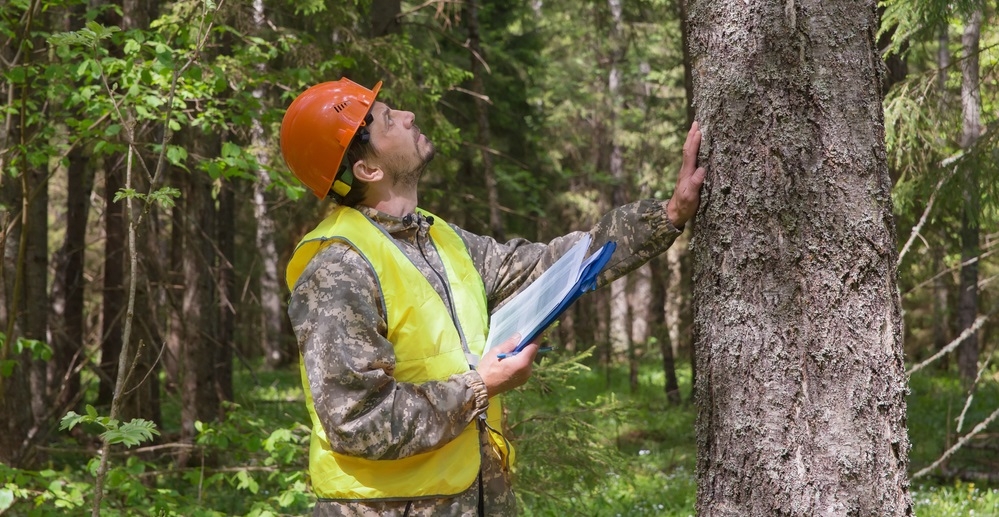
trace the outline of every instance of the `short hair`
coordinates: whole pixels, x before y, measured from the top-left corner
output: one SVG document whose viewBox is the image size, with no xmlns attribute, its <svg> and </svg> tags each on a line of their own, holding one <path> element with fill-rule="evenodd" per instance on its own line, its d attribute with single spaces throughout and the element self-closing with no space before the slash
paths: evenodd
<svg viewBox="0 0 999 517">
<path fill-rule="evenodd" d="M 352 171 L 353 166 L 357 161 L 378 156 L 371 143 L 367 129 L 362 126 L 357 132 L 346 150 L 342 165 L 342 169 L 337 176 L 339 178 L 346 174 L 350 174 L 351 179 L 349 192 L 344 196 L 340 196 L 331 190 L 330 193 L 338 203 L 345 206 L 354 207 L 362 202 L 367 192 L 367 184 L 353 176 Z M 370 119 L 370 113 L 366 121 Z"/>
</svg>

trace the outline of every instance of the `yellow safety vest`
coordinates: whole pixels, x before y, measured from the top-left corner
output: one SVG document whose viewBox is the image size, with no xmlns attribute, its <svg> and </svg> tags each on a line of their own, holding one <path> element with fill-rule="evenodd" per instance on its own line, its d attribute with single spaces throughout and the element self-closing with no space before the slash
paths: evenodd
<svg viewBox="0 0 999 517">
<path fill-rule="evenodd" d="M 292 290 L 309 261 L 324 247 L 333 241 L 345 242 L 360 253 L 374 269 L 382 292 L 387 320 L 387 339 L 394 344 L 396 367 L 393 377 L 399 382 L 416 383 L 445 379 L 470 370 L 461 342 L 461 337 L 444 302 L 424 276 L 382 229 L 357 210 L 338 206 L 333 213 L 302 239 L 288 265 L 286 280 Z M 372 460 L 339 454 L 333 451 L 316 413 L 303 361 L 301 371 L 307 405 L 313 424 L 310 448 L 310 473 L 313 489 L 318 497 L 344 500 L 418 498 L 455 495 L 469 488 L 478 475 L 480 464 L 480 446 L 476 422 L 470 423 L 457 438 L 435 450 L 400 459 Z M 460 327 L 471 353 L 481 357 L 488 329 L 487 303 L 483 283 L 460 236 L 441 219 L 434 217 L 438 222 L 430 227 L 430 236 L 442 259 Z M 502 411 L 497 397 L 491 399 L 487 414 L 491 441 L 505 461 L 512 463 L 513 450 L 500 434 Z"/>
</svg>

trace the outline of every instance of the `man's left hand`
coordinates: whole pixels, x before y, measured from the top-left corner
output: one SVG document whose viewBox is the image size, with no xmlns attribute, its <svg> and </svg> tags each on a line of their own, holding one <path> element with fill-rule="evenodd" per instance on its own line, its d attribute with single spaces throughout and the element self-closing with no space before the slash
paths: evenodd
<svg viewBox="0 0 999 517">
<path fill-rule="evenodd" d="M 678 228 L 683 227 L 696 213 L 699 207 L 700 189 L 705 179 L 706 171 L 703 167 L 697 167 L 697 158 L 701 137 L 698 122 L 694 121 L 687 135 L 683 148 L 683 160 L 673 195 L 667 204 L 667 214 L 672 224 Z"/>
</svg>

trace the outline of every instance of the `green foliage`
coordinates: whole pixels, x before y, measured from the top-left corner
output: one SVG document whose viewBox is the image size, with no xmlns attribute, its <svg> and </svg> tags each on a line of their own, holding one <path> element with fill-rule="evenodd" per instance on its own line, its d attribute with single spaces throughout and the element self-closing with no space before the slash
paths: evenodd
<svg viewBox="0 0 999 517">
<path fill-rule="evenodd" d="M 688 406 L 673 407 L 666 404 L 663 390 L 664 376 L 653 360 L 642 365 L 640 381 L 641 389 L 636 393 L 629 393 L 626 371 L 616 368 L 609 372 L 588 369 L 580 362 L 589 356 L 588 352 L 574 357 L 561 357 L 558 353 L 545 357 L 527 386 L 507 397 L 510 423 L 518 456 L 515 478 L 515 487 L 524 515 L 649 515 L 686 516 L 694 514 L 694 462 L 693 409 Z M 681 372 L 685 389 L 689 389 L 689 373 Z"/>
<path fill-rule="evenodd" d="M 884 10 L 879 37 L 894 31 L 890 46 L 885 50 L 888 55 L 900 52 L 912 41 L 932 34 L 942 25 L 949 22 L 952 16 L 965 16 L 977 9 L 983 9 L 989 7 L 989 2 L 982 0 L 883 0 L 879 4 Z"/>
<path fill-rule="evenodd" d="M 107 440 L 109 444 L 123 444 L 127 447 L 131 447 L 146 441 L 152 440 L 154 435 L 160 435 L 154 423 L 144 419 L 136 419 L 123 423 L 109 417 L 99 415 L 97 411 L 93 406 L 88 404 L 86 408 L 86 415 L 81 415 L 72 410 L 64 416 L 60 425 L 60 430 L 71 430 L 78 424 L 95 424 L 104 430 L 100 434 L 101 438 Z"/>
<path fill-rule="evenodd" d="M 177 188 L 171 187 L 163 187 L 147 194 L 142 193 L 130 188 L 123 188 L 116 192 L 112 202 L 117 202 L 123 199 L 137 199 L 158 205 L 164 208 L 172 208 L 175 204 L 175 200 L 181 196 L 180 192 Z"/>
<path fill-rule="evenodd" d="M 6 378 L 12 375 L 19 362 L 16 357 L 21 356 L 25 352 L 30 352 L 31 359 L 37 361 L 50 361 L 53 352 L 50 346 L 45 342 L 20 336 L 15 340 L 10 352 L 15 358 L 0 358 L 0 378 Z M 7 340 L 5 332 L 0 332 L 0 350 L 7 352 Z"/>
<path fill-rule="evenodd" d="M 108 472 L 106 487 L 108 493 L 102 515 L 282 515 L 307 513 L 312 503 L 305 476 L 309 434 L 307 427 L 291 420 L 277 421 L 270 412 L 250 413 L 238 405 L 228 407 L 226 422 L 214 424 L 198 422 L 193 452 L 195 466 L 176 468 L 170 456 L 160 457 L 138 448 L 122 462 L 116 462 Z M 42 515 L 87 512 L 98 460 L 75 461 L 67 456 L 58 468 L 36 471 L 13 469 L 0 464 L 0 511 L 9 508 L 17 515 Z M 63 420 L 61 429 L 70 430 L 77 426 L 92 426 L 111 438 L 111 443 L 122 443 L 131 447 L 160 434 L 152 423 L 139 419 L 122 424 L 101 415 L 89 404 L 85 416 L 70 412 Z"/>
</svg>

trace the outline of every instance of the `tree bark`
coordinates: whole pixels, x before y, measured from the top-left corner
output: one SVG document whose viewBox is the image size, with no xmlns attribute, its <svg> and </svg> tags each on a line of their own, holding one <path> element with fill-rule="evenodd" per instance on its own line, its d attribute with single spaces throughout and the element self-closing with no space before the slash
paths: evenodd
<svg viewBox="0 0 999 517">
<path fill-rule="evenodd" d="M 972 326 L 978 315 L 978 288 L 979 266 L 977 259 L 980 253 L 980 194 L 976 171 L 971 168 L 978 166 L 970 159 L 962 168 L 963 193 L 964 203 L 960 230 L 962 264 L 960 272 L 960 281 L 958 305 L 958 325 L 962 331 Z M 962 45 L 964 58 L 961 62 L 962 80 L 961 88 L 962 128 L 961 147 L 966 150 L 974 146 L 981 134 L 981 98 L 979 74 L 979 47 L 982 11 L 977 10 L 968 18 L 962 38 Z M 978 369 L 979 335 L 976 331 L 958 346 L 957 361 L 960 375 L 967 383 L 975 380 Z"/>
<path fill-rule="evenodd" d="M 901 313 L 896 284 L 896 241 L 886 160 L 880 86 L 884 70 L 876 48 L 877 15 L 874 1 L 828 0 L 752 3 L 693 0 L 689 5 L 695 100 L 704 135 L 701 161 L 708 171 L 694 245 L 694 299 L 697 360 L 698 515 L 705 516 L 811 516 L 815 515 L 896 516 L 913 514 L 906 471 L 909 446 L 905 426 L 906 379 L 903 362 Z"/>
</svg>

